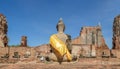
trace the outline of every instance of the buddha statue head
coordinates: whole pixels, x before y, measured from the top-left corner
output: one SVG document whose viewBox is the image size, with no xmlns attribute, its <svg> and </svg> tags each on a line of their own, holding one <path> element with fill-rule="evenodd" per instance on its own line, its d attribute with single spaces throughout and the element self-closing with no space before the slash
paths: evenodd
<svg viewBox="0 0 120 69">
<path fill-rule="evenodd" d="M 59 33 L 63 33 L 65 29 L 65 26 L 62 20 L 62 18 L 60 18 L 60 19 L 56 27 L 56 28 L 58 32 Z"/>
</svg>

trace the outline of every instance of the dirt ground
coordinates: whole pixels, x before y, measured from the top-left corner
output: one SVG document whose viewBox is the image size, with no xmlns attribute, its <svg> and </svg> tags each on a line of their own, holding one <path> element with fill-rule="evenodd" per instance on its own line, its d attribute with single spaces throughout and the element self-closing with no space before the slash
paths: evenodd
<svg viewBox="0 0 120 69">
<path fill-rule="evenodd" d="M 30 62 L 32 63 L 24 63 L 18 62 L 20 63 L 12 64 L 0 64 L 0 69 L 120 69 L 120 65 L 119 64 L 115 65 L 107 65 L 105 64 L 106 65 L 102 64 L 97 65 L 99 64 L 96 65 L 91 63 L 92 64 L 85 64 L 83 63 L 82 65 L 82 62 L 64 62 L 61 64 L 60 64 L 57 62 L 52 62 L 38 63 Z"/>
</svg>

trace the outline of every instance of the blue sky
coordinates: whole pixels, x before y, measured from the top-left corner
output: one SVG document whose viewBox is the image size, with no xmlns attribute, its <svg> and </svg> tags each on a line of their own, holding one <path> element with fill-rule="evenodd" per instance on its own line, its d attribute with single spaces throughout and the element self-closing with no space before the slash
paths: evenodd
<svg viewBox="0 0 120 69">
<path fill-rule="evenodd" d="M 112 46 L 112 29 L 113 21 L 114 17 L 120 14 L 120 0 L 0 0 L 0 13 L 4 14 L 7 18 L 8 23 L 9 27 L 8 29 L 9 45 L 13 45 L 20 44 L 21 36 L 25 35 L 26 36 L 28 37 L 28 45 L 31 46 L 36 46 L 47 43 L 49 42 L 49 38 L 51 34 L 57 33 L 56 28 L 56 24 L 57 24 L 60 17 L 62 17 L 66 27 L 65 33 L 69 34 L 74 38 L 78 36 L 79 36 L 80 31 L 81 27 L 86 26 L 95 26 L 100 22 L 102 26 L 102 32 L 106 42 L 110 49 Z"/>
</svg>

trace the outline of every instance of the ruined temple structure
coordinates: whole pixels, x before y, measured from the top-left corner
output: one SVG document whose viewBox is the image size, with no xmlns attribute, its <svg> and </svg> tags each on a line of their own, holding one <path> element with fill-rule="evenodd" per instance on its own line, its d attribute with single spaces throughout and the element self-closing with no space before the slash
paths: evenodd
<svg viewBox="0 0 120 69">
<path fill-rule="evenodd" d="M 73 50 L 73 52 L 79 50 L 78 54 L 80 54 L 81 56 L 81 54 L 85 56 L 93 56 L 102 55 L 102 53 L 105 53 L 109 55 L 109 49 L 106 44 L 102 34 L 101 27 L 100 25 L 96 26 L 90 27 L 92 26 L 83 27 L 81 28 L 80 35 L 76 38 L 72 40 L 72 44 L 74 48 L 75 47 L 77 48 Z M 99 54 L 98 52 L 99 50 Z"/>
<path fill-rule="evenodd" d="M 119 15 L 114 18 L 113 27 L 113 48 L 111 49 L 120 49 L 120 15 Z"/>
<path fill-rule="evenodd" d="M 78 38 L 73 39 L 72 43 L 75 44 L 82 44 L 95 45 L 99 47 L 103 45 L 104 43 L 105 45 L 105 41 L 102 34 L 101 30 L 101 26 L 97 25 L 99 26 L 91 27 L 82 27 L 80 32 L 80 36 L 76 37 Z M 109 47 L 104 47 L 107 48 Z"/>
<path fill-rule="evenodd" d="M 55 34 L 58 36 L 59 40 L 60 39 L 65 43 L 69 51 L 72 55 L 73 57 L 77 57 L 78 59 L 85 58 L 85 59 L 90 58 L 94 59 L 92 58 L 98 59 L 99 62 L 100 58 L 103 62 L 104 58 L 107 58 L 108 61 L 113 59 L 120 59 L 120 15 L 119 15 L 115 17 L 113 23 L 113 45 L 112 49 L 109 49 L 105 42 L 105 40 L 102 34 L 102 29 L 100 24 L 96 26 L 86 26 L 82 27 L 79 33 L 81 34 L 72 40 L 70 35 L 64 33 L 65 27 L 64 23 L 63 23 L 62 19 L 59 20 L 57 26 L 56 26 L 58 33 Z M 32 61 L 36 60 L 37 62 L 41 60 L 39 59 L 42 57 L 49 59 L 48 58 L 54 58 L 50 60 L 57 60 L 57 59 L 49 43 L 47 44 L 40 45 L 35 47 L 28 47 L 27 44 L 27 36 L 22 36 L 20 46 L 15 46 L 17 47 L 12 46 L 8 46 L 8 39 L 7 35 L 8 27 L 7 23 L 6 18 L 3 14 L 0 14 L 0 63 L 5 62 L 6 62 L 6 57 L 10 59 L 7 59 L 7 62 L 13 62 L 17 60 L 18 61 L 26 62 L 27 61 Z M 4 59 L 5 61 L 3 61 Z"/>
<path fill-rule="evenodd" d="M 27 36 L 22 36 L 21 41 L 21 45 L 19 46 L 26 47 L 27 45 Z"/>
<path fill-rule="evenodd" d="M 0 14 L 0 47 L 7 47 L 8 45 L 8 40 L 7 33 L 8 29 L 7 31 L 8 27 L 6 19 L 6 17 L 2 14 Z"/>
</svg>

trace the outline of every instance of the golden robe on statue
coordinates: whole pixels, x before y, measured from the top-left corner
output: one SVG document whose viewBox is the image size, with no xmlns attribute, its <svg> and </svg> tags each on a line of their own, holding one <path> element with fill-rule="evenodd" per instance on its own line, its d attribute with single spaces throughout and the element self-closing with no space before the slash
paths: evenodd
<svg viewBox="0 0 120 69">
<path fill-rule="evenodd" d="M 63 58 L 65 56 L 66 56 L 68 61 L 71 61 L 72 59 L 71 55 L 67 48 L 66 44 L 62 41 L 54 34 L 50 37 L 50 44 L 53 50 L 55 55 L 56 55 L 57 58 Z M 59 60 L 60 59 L 58 59 L 58 60 Z"/>
</svg>

